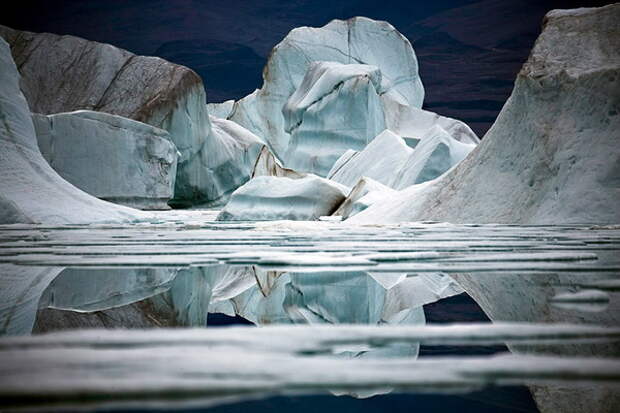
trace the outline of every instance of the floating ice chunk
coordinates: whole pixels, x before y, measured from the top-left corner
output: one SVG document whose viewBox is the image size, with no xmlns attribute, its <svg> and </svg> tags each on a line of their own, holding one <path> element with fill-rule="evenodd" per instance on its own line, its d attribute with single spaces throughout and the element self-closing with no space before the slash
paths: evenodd
<svg viewBox="0 0 620 413">
<path fill-rule="evenodd" d="M 411 307 L 414 302 L 416 306 L 420 306 L 436 302 L 442 299 L 463 293 L 464 290 L 449 275 L 440 273 L 426 273 L 422 274 L 408 275 L 407 278 L 396 284 L 387 292 L 386 300 L 386 304 L 383 311 L 382 319 L 389 320 L 398 316 L 400 312 Z"/>
<path fill-rule="evenodd" d="M 322 216 L 331 214 L 344 200 L 347 189 L 335 183 L 313 175 L 309 175 L 303 178 L 295 179 L 283 177 L 260 176 L 253 179 L 235 191 L 232 195 L 229 202 L 218 216 L 217 220 L 279 220 L 283 219 L 298 220 L 315 220 Z"/>
<path fill-rule="evenodd" d="M 206 182 L 205 193 L 206 202 L 221 204 L 226 202 L 230 193 L 248 181 L 253 174 L 258 158 L 265 145 L 261 139 L 241 126 L 228 120 L 211 117 L 212 130 L 205 144 L 204 159 L 203 164 L 205 168 L 201 173 Z"/>
<path fill-rule="evenodd" d="M 353 187 L 345 200 L 334 213 L 334 215 L 340 215 L 342 219 L 346 219 L 351 216 L 365 209 L 373 203 L 381 199 L 387 195 L 395 192 L 394 190 L 370 178 L 362 177 Z"/>
<path fill-rule="evenodd" d="M 379 95 L 381 92 L 381 73 L 376 66 L 356 64 L 344 64 L 333 62 L 320 61 L 311 63 L 301 83 L 295 91 L 289 98 L 282 111 L 285 119 L 285 132 L 290 133 L 302 123 L 304 114 L 313 105 L 322 100 L 332 93 L 344 83 L 351 79 L 367 78 Z"/>
<path fill-rule="evenodd" d="M 348 152 L 342 155 L 328 174 L 328 178 L 345 185 L 352 186 L 363 176 L 374 179 L 383 184 L 395 189 L 402 189 L 413 184 L 424 182 L 438 177 L 463 160 L 468 153 L 475 148 L 475 144 L 465 144 L 455 140 L 439 126 L 434 126 L 421 137 L 418 144 L 412 149 L 403 138 L 388 130 L 384 131 L 374 139 L 360 152 L 354 153 Z"/>
<path fill-rule="evenodd" d="M 32 115 L 39 147 L 43 156 L 54 169 L 69 182 L 88 193 L 102 199 L 141 209 L 169 209 L 167 202 L 173 197 L 178 155 L 176 147 L 170 140 L 170 135 L 165 131 L 146 124 L 122 117 L 101 112 L 83 111 L 49 115 Z"/>
</svg>

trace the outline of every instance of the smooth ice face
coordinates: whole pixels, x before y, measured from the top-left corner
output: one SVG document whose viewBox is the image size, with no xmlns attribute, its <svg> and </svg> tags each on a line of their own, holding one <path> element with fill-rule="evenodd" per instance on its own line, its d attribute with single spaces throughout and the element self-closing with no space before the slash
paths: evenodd
<svg viewBox="0 0 620 413">
<path fill-rule="evenodd" d="M 300 86 L 288 100 L 282 110 L 285 120 L 285 130 L 291 137 L 285 156 L 286 164 L 293 169 L 325 176 L 336 160 L 348 149 L 360 150 L 380 132 L 386 127 L 379 97 L 382 92 L 381 73 L 376 66 L 352 64 L 347 65 L 331 62 L 316 62 L 311 64 Z"/>
<path fill-rule="evenodd" d="M 228 203 L 218 216 L 218 220 L 276 220 L 280 219 L 301 220 L 316 220 L 321 216 L 330 215 L 342 202 L 348 189 L 334 182 L 312 175 L 294 179 L 285 177 L 259 176 L 251 180 L 233 193 Z"/>
<path fill-rule="evenodd" d="M 620 5 L 612 5 L 577 13 L 549 13 L 544 29 L 539 37 L 529 58 L 518 75 L 512 95 L 504 106 L 495 123 L 475 151 L 452 171 L 428 185 L 409 188 L 397 197 L 376 204 L 352 218 L 352 222 L 394 222 L 424 220 L 434 220 L 450 222 L 556 224 L 577 223 L 619 223 L 620 216 L 618 183 L 620 179 L 618 140 L 620 121 L 618 114 L 618 91 L 620 87 L 620 48 L 617 22 L 620 18 Z"/>
<path fill-rule="evenodd" d="M 362 176 L 370 178 L 386 186 L 391 186 L 396 173 L 402 168 L 414 150 L 407 145 L 403 139 L 388 130 L 385 130 L 375 138 L 361 151 L 353 155 L 346 153 L 343 155 L 346 159 L 339 160 L 335 166 L 331 169 L 327 176 L 330 179 L 334 181 L 350 187 L 354 186 Z"/>
<path fill-rule="evenodd" d="M 41 153 L 51 166 L 65 179 L 84 191 L 99 198 L 141 209 L 168 209 L 167 201 L 173 196 L 176 174 L 178 153 L 167 132 L 149 125 L 118 116 L 100 112 L 86 111 L 73 112 L 51 115 L 33 115 L 33 120 Z"/>
<path fill-rule="evenodd" d="M 109 222 L 131 220 L 147 216 L 138 211 L 105 202 L 83 192 L 67 182 L 52 169 L 42 156 L 37 144 L 36 135 L 28 105 L 19 87 L 19 76 L 8 45 L 5 41 L 0 39 L 0 113 L 5 121 L 0 123 L 0 201 L 0 223 L 6 224 L 19 223 L 93 223 L 105 221 Z"/>
<path fill-rule="evenodd" d="M 203 163 L 205 168 L 202 172 L 207 183 L 206 194 L 206 200 L 211 203 L 221 204 L 227 201 L 230 193 L 248 181 L 253 175 L 258 158 L 265 144 L 261 139 L 236 123 L 223 119 L 211 117 L 212 130 L 205 144 L 203 155 L 204 159 Z"/>
<path fill-rule="evenodd" d="M 192 70 L 155 57 L 137 56 L 116 47 L 71 36 L 62 36 L 46 33 L 33 33 L 14 30 L 0 25 L 0 34 L 12 47 L 13 56 L 18 63 L 22 78 L 20 85 L 34 113 L 51 114 L 85 109 L 104 112 L 136 120 L 168 131 L 172 140 L 181 154 L 178 165 L 175 198 L 190 201 L 195 198 L 204 198 L 204 191 L 207 183 L 200 179 L 200 172 L 203 166 L 198 161 L 205 141 L 210 132 L 210 125 L 206 105 L 206 96 L 201 79 Z"/>
<path fill-rule="evenodd" d="M 480 141 L 476 134 L 464 122 L 415 107 L 402 104 L 389 95 L 383 95 L 382 100 L 387 128 L 404 138 L 409 138 L 413 140 L 419 140 L 431 130 L 435 127 L 440 127 L 445 131 L 454 139 L 459 142 L 466 144 L 478 144 Z"/>
<path fill-rule="evenodd" d="M 418 73 L 417 60 L 408 40 L 387 23 L 360 17 L 356 17 L 346 21 L 336 20 L 321 28 L 304 27 L 295 29 L 288 34 L 285 39 L 274 48 L 264 72 L 264 83 L 262 88 L 235 103 L 235 107 L 229 118 L 249 129 L 256 134 L 265 138 L 276 155 L 288 167 L 287 152 L 291 136 L 285 131 L 285 121 L 282 110 L 288 100 L 301 85 L 312 62 L 326 61 L 344 64 L 369 65 L 377 67 L 381 73 L 382 89 L 399 102 L 421 108 L 424 92 Z"/>
<path fill-rule="evenodd" d="M 452 138 L 444 129 L 436 125 L 429 130 L 415 147 L 405 163 L 400 169 L 391 184 L 394 189 L 403 189 L 415 184 L 422 183 L 437 178 L 459 163 L 475 148 L 476 144 L 472 143 L 462 143 Z"/>
</svg>

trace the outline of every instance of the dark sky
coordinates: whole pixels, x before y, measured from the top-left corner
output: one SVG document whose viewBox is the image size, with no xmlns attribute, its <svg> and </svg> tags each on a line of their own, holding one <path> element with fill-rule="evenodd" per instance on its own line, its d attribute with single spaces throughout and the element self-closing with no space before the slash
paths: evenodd
<svg viewBox="0 0 620 413">
<path fill-rule="evenodd" d="M 104 0 L 58 1 L 23 0 L 17 3 L 21 7 L 2 11 L 0 23 L 16 29 L 74 35 L 115 45 L 138 54 L 159 56 L 194 69 L 204 80 L 209 101 L 214 102 L 243 97 L 262 84 L 261 72 L 269 52 L 292 28 L 305 25 L 321 26 L 335 18 L 346 18 L 359 15 L 388 21 L 411 40 L 419 60 L 421 77 L 426 89 L 425 107 L 439 113 L 465 120 L 481 137 L 494 120 L 510 92 L 516 74 L 527 57 L 540 28 L 543 16 L 549 9 L 606 4 L 602 1 L 518 0 L 439 0 L 427 1 L 399 0 L 262 0 Z"/>
</svg>

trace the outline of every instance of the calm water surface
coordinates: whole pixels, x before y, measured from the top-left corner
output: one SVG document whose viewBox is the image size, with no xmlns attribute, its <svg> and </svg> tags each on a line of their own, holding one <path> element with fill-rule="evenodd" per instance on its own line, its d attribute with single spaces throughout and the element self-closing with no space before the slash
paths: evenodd
<svg viewBox="0 0 620 413">
<path fill-rule="evenodd" d="M 163 212 L 157 221 L 121 225 L 45 227 L 41 226 L 6 226 L 0 228 L 0 399 L 9 409 L 131 411 L 173 410 L 221 412 L 310 411 L 466 411 L 479 412 L 560 411 L 581 406 L 595 412 L 618 406 L 620 376 L 618 300 L 620 289 L 620 227 L 574 226 L 533 227 L 488 225 L 473 226 L 432 223 L 354 227 L 335 222 L 215 222 L 213 212 Z"/>
</svg>

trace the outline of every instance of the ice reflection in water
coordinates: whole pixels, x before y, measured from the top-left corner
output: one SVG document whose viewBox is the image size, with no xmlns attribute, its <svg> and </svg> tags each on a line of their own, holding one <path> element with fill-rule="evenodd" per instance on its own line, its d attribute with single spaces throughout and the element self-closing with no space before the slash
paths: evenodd
<svg viewBox="0 0 620 413">
<path fill-rule="evenodd" d="M 291 392 L 331 392 L 368 396 L 395 388 L 401 391 L 473 388 L 486 384 L 528 383 L 540 407 L 558 410 L 572 404 L 574 409 L 597 400 L 601 408 L 617 406 L 618 361 L 599 359 L 618 356 L 618 283 L 620 232 L 618 228 L 479 226 L 423 224 L 381 227 L 346 227 L 337 223 L 245 223 L 229 224 L 183 219 L 119 227 L 83 228 L 5 227 L 0 234 L 0 329 L 6 336 L 73 328 L 206 326 L 208 312 L 239 316 L 258 325 L 303 325 L 274 331 L 264 342 L 251 327 L 243 327 L 231 337 L 218 336 L 220 329 L 207 329 L 199 336 L 212 343 L 197 342 L 180 331 L 157 330 L 143 345 L 129 332 L 97 335 L 97 345 L 88 344 L 88 333 L 57 336 L 56 345 L 34 337 L 0 348 L 0 359 L 21 361 L 22 368 L 0 367 L 3 389 L 2 398 L 28 402 L 30 373 L 40 380 L 36 393 L 70 400 L 82 374 L 97 375 L 91 360 L 106 360 L 106 371 L 82 389 L 92 402 L 111 392 L 119 399 L 204 399 L 201 404 L 219 403 L 220 397 Z M 459 325 L 447 328 L 454 336 L 426 337 L 423 306 L 462 292 L 462 286 L 494 321 L 526 322 L 515 326 L 496 325 L 477 338 Z M 457 345 L 461 344 L 506 342 L 515 355 L 511 358 L 479 358 L 472 360 L 416 360 L 421 342 L 436 345 Z M 311 347 L 314 335 L 327 333 L 302 326 L 345 325 L 376 326 L 334 344 Z M 133 390 L 129 395 L 111 383 L 108 369 L 114 369 L 113 380 Z M 148 380 L 135 374 L 143 368 L 162 380 Z M 342 337 L 353 334 L 343 326 L 328 333 Z M 153 341 L 174 340 L 163 350 L 152 346 Z M 578 329 L 577 324 L 597 325 L 599 329 Z M 385 338 L 374 332 L 398 332 Z M 162 387 L 172 392 L 162 398 Z M 151 361 L 154 357 L 162 363 L 156 367 Z M 132 359 L 132 370 L 123 365 Z M 525 354 L 537 354 L 537 359 L 527 358 Z"/>
</svg>

